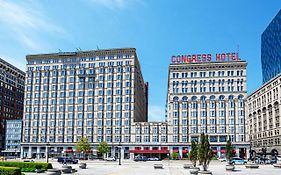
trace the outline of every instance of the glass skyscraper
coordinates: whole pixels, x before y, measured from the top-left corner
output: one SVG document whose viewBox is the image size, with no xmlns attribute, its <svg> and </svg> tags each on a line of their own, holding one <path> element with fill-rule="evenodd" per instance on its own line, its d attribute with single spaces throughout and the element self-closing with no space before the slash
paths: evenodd
<svg viewBox="0 0 281 175">
<path fill-rule="evenodd" d="M 274 77 L 281 72 L 281 9 L 271 22 L 263 33 L 262 35 L 261 42 L 261 57 L 262 67 L 263 83 L 265 83 Z"/>
</svg>

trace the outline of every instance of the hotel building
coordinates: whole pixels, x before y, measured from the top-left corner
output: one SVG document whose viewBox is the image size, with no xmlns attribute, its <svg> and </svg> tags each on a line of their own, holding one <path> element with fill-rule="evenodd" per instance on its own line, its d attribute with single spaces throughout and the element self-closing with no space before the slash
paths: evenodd
<svg viewBox="0 0 281 175">
<path fill-rule="evenodd" d="M 147 122 L 147 86 L 143 79 L 140 65 L 135 48 L 128 48 L 126 49 L 116 49 L 89 51 L 69 52 L 64 52 L 49 54 L 27 55 L 26 58 L 27 62 L 25 96 L 25 104 L 23 124 L 23 135 L 21 149 L 21 157 L 29 157 L 38 158 L 46 156 L 47 152 L 54 154 L 58 154 L 66 151 L 71 152 L 75 150 L 75 146 L 82 136 L 86 136 L 94 151 L 96 151 L 97 145 L 102 141 L 106 141 L 111 147 L 113 156 L 115 153 L 115 149 L 120 143 L 124 147 L 122 155 L 128 156 L 130 147 L 125 146 L 135 142 L 135 138 L 140 139 L 138 135 L 134 137 L 135 131 L 132 126 L 136 122 Z"/>
<path fill-rule="evenodd" d="M 5 149 L 5 145 L 6 123 L 7 120 L 20 119 L 22 119 L 23 115 L 23 111 L 24 91 L 24 83 L 25 73 L 2 59 L 0 59 L 0 148 L 1 150 Z"/>
<path fill-rule="evenodd" d="M 221 62 L 204 62 L 182 63 L 174 63 L 169 65 L 168 83 L 167 106 L 168 138 L 168 142 L 172 150 L 179 150 L 180 155 L 185 148 L 190 149 L 191 141 L 198 140 L 201 133 L 208 134 L 212 149 L 221 157 L 225 156 L 226 142 L 229 138 L 236 149 L 237 156 L 245 157 L 249 146 L 247 142 L 246 135 L 245 101 L 246 95 L 246 69 L 247 63 L 244 61 L 229 61 Z"/>
</svg>

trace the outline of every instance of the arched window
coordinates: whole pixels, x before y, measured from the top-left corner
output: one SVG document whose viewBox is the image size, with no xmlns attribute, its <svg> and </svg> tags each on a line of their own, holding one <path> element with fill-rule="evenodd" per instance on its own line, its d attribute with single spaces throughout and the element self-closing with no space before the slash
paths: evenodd
<svg viewBox="0 0 281 175">
<path fill-rule="evenodd" d="M 210 97 L 211 102 L 212 101 L 215 100 L 215 96 L 213 95 L 211 96 Z"/>
<path fill-rule="evenodd" d="M 207 100 L 206 99 L 206 96 L 201 96 L 200 100 L 203 101 Z"/>
<path fill-rule="evenodd" d="M 238 97 L 238 100 L 243 100 L 244 96 L 240 94 Z"/>
<path fill-rule="evenodd" d="M 197 97 L 196 96 L 192 96 L 191 100 L 194 101 L 198 100 L 197 99 Z"/>
<path fill-rule="evenodd" d="M 235 99 L 234 98 L 234 96 L 233 95 L 229 95 L 228 99 L 231 100 Z"/>
<path fill-rule="evenodd" d="M 191 106 L 193 109 L 197 109 L 197 100 L 196 102 L 197 98 L 196 96 L 192 96 L 191 100 L 192 100 Z"/>
<path fill-rule="evenodd" d="M 225 108 L 225 101 L 224 100 L 225 96 L 221 95 L 219 97 L 219 108 Z M 220 115 L 223 116 L 225 115 Z"/>
<path fill-rule="evenodd" d="M 188 109 L 188 99 L 185 95 L 182 99 L 182 109 L 184 110 Z"/>
<path fill-rule="evenodd" d="M 240 94 L 238 97 L 238 107 L 243 108 L 244 106 L 244 96 Z"/>
<path fill-rule="evenodd" d="M 176 95 L 173 99 L 174 102 L 177 102 L 179 99 Z"/>
<path fill-rule="evenodd" d="M 221 95 L 219 96 L 219 100 L 224 100 L 225 96 Z"/>
<path fill-rule="evenodd" d="M 206 97 L 207 96 L 202 96 L 200 97 L 201 103 L 201 107 L 202 109 L 206 109 L 207 108 Z M 205 115 L 204 114 L 204 116 L 205 116 Z"/>
<path fill-rule="evenodd" d="M 179 99 L 176 95 L 173 99 L 173 110 L 178 110 L 178 101 Z"/>
<path fill-rule="evenodd" d="M 182 99 L 182 101 L 188 101 L 188 99 L 185 95 Z"/>
</svg>

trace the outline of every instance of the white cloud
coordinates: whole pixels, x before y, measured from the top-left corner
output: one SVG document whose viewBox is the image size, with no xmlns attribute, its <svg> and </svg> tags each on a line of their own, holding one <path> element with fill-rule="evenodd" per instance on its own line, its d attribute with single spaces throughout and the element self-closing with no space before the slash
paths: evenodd
<svg viewBox="0 0 281 175">
<path fill-rule="evenodd" d="M 40 45 L 40 39 L 36 36 L 41 32 L 56 34 L 57 33 L 61 34 L 66 32 L 62 28 L 53 24 L 43 12 L 43 10 L 33 1 L 22 1 L 15 3 L 12 1 L 0 0 L 0 23 L 1 27 L 6 28 L 9 32 L 8 33 L 16 40 L 20 42 L 24 45 L 30 49 L 34 50 L 38 50 L 42 49 L 43 45 Z"/>
<path fill-rule="evenodd" d="M 156 105 L 152 105 L 148 107 L 148 120 L 151 121 L 165 121 L 165 108 L 161 106 Z"/>
<path fill-rule="evenodd" d="M 103 6 L 111 10 L 121 10 L 127 8 L 130 3 L 134 3 L 143 4 L 143 1 L 141 0 L 91 0 L 91 1 L 94 5 L 98 5 Z"/>
</svg>

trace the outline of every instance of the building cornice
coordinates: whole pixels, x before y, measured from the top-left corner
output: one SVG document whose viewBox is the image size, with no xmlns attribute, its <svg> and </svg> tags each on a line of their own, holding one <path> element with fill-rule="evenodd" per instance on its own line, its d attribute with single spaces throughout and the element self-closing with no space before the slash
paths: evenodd
<svg viewBox="0 0 281 175">
<path fill-rule="evenodd" d="M 46 54 L 41 54 L 27 55 L 26 58 L 27 61 L 37 59 L 37 60 L 44 59 L 51 59 L 49 58 L 56 59 L 65 57 L 69 58 L 74 57 L 82 57 L 101 56 L 107 55 L 122 54 L 126 54 L 130 53 L 135 54 L 136 50 L 135 48 L 116 48 L 118 49 L 113 49 L 95 50 L 84 51 L 70 52 L 62 52 Z"/>
<path fill-rule="evenodd" d="M 247 99 L 250 99 L 251 98 L 264 88 L 268 87 L 267 86 L 271 85 L 271 83 L 272 83 L 281 77 L 281 73 L 277 75 L 273 78 L 267 82 L 259 88 L 253 92 L 249 95 L 248 95 Z M 265 88 L 265 92 L 267 91 Z"/>
</svg>

